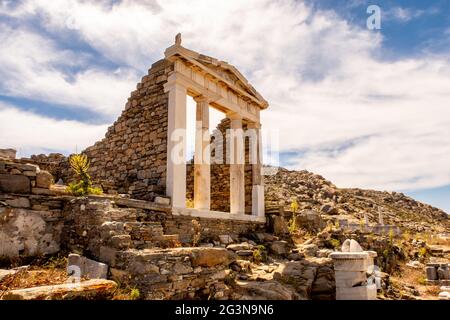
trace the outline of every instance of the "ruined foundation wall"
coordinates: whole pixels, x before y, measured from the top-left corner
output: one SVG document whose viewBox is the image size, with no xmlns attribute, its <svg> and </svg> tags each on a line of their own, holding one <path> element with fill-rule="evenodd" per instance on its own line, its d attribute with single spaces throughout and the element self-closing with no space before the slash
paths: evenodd
<svg viewBox="0 0 450 320">
<path fill-rule="evenodd" d="M 165 234 L 178 234 L 181 242 L 186 243 L 190 243 L 193 236 L 193 225 L 192 220 L 195 220 L 199 222 L 201 227 L 201 234 L 202 240 L 209 239 L 219 240 L 218 235 L 229 235 L 233 237 L 250 234 L 254 232 L 265 232 L 265 224 L 263 223 L 243 221 L 216 219 L 197 218 L 185 216 L 176 216 L 169 213 L 163 223 Z"/>
<path fill-rule="evenodd" d="M 5 261 L 55 253 L 60 250 L 60 238 L 63 224 L 61 216 L 63 201 L 62 197 L 55 196 L 50 186 L 53 181 L 52 176 L 35 165 L 21 162 L 21 160 L 0 158 L 0 261 Z"/>
<path fill-rule="evenodd" d="M 166 182 L 167 136 L 168 110 L 168 94 L 164 92 L 163 86 L 167 81 L 168 73 L 173 70 L 173 64 L 165 60 L 161 60 L 153 64 L 147 75 L 143 77 L 136 90 L 132 92 L 124 110 L 116 122 L 111 126 L 103 139 L 83 152 L 88 155 L 91 162 L 90 172 L 94 181 L 100 182 L 103 188 L 107 192 L 129 193 L 134 198 L 146 200 L 152 200 L 157 195 L 164 195 Z"/>
</svg>

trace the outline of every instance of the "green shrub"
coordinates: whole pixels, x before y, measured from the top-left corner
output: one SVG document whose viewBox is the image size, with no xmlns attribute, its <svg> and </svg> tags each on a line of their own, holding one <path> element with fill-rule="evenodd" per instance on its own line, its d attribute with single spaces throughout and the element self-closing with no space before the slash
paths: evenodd
<svg viewBox="0 0 450 320">
<path fill-rule="evenodd" d="M 329 241 L 330 244 L 333 248 L 338 249 L 341 245 L 340 241 L 337 239 L 331 238 Z"/>
<path fill-rule="evenodd" d="M 258 245 L 253 251 L 253 258 L 256 263 L 264 262 L 267 261 L 268 256 L 267 253 L 266 249 L 264 245 Z"/>
<path fill-rule="evenodd" d="M 78 176 L 80 180 L 77 182 L 70 183 L 67 188 L 68 192 L 75 196 L 84 196 L 90 194 L 102 194 L 102 189 L 94 187 L 93 188 L 90 175 L 88 174 L 88 170 L 90 165 L 89 161 L 86 155 L 78 154 L 73 154 L 69 159 L 69 163 L 71 168 Z"/>
<path fill-rule="evenodd" d="M 139 289 L 135 288 L 131 289 L 131 290 L 129 295 L 131 300 L 136 300 L 140 298 L 140 293 Z"/>
</svg>

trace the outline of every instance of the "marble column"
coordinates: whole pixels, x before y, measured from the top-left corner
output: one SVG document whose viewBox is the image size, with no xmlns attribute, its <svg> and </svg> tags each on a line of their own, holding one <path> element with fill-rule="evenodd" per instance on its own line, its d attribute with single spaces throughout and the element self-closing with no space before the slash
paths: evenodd
<svg viewBox="0 0 450 320">
<path fill-rule="evenodd" d="M 171 197 L 172 206 L 182 208 L 186 207 L 186 124 L 186 104 L 187 90 L 185 86 L 174 81 L 169 82 L 164 86 L 165 92 L 169 92 L 168 99 L 168 127 L 167 150 L 167 163 L 166 192 L 167 196 Z"/>
<path fill-rule="evenodd" d="M 262 169 L 262 148 L 261 127 L 261 123 L 252 122 L 247 125 L 249 134 L 248 135 L 251 140 L 249 145 L 250 147 L 250 153 L 249 158 L 252 165 L 252 215 L 257 216 L 265 216 L 264 199 L 264 189 Z"/>
<path fill-rule="evenodd" d="M 193 99 L 197 102 L 196 111 L 196 122 L 195 143 L 194 166 L 194 208 L 197 209 L 210 210 L 210 151 L 209 118 L 209 100 L 205 97 L 201 96 Z"/>
<path fill-rule="evenodd" d="M 236 113 L 227 115 L 231 122 L 229 138 L 227 138 L 227 143 L 229 143 L 229 149 L 230 153 L 228 158 L 230 162 L 230 214 L 245 214 L 245 175 L 244 166 L 245 162 L 244 151 L 244 137 L 242 127 L 242 117 Z"/>
</svg>

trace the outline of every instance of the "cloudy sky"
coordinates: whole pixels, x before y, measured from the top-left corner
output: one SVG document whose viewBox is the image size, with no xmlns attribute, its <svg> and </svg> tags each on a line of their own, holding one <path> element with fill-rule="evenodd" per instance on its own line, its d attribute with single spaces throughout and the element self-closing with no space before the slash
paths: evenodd
<svg viewBox="0 0 450 320">
<path fill-rule="evenodd" d="M 60 152 L 67 154 L 81 150 L 102 137 L 108 127 L 119 115 L 129 94 L 154 61 L 162 58 L 164 49 L 173 43 L 174 34 L 182 32 L 184 46 L 229 62 L 237 66 L 270 103 L 270 108 L 263 113 L 263 126 L 268 131 L 279 131 L 281 164 L 289 168 L 307 169 L 320 174 L 341 187 L 357 187 L 401 191 L 450 212 L 450 4 L 447 0 L 427 1 L 354 0 L 282 1 L 161 1 L 90 1 L 74 0 L 58 1 L 36 0 L 12 1 L 0 0 L 0 147 L 16 147 L 22 157 L 37 153 Z M 368 4 L 377 4 L 381 9 L 381 30 L 369 30 L 366 26 Z"/>
</svg>

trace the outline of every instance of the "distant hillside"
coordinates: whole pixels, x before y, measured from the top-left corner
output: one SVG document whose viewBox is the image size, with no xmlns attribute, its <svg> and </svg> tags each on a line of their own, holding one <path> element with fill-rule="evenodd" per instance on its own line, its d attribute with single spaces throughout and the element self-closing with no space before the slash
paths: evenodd
<svg viewBox="0 0 450 320">
<path fill-rule="evenodd" d="M 439 209 L 417 201 L 401 193 L 358 189 L 351 189 L 339 188 L 319 175 L 314 174 L 305 170 L 299 171 L 291 171 L 280 167 L 276 175 L 265 176 L 266 204 L 267 210 L 274 210 L 278 205 L 283 205 L 288 209 L 293 198 L 296 197 L 301 209 L 312 209 L 330 214 L 348 215 L 361 221 L 364 219 L 364 212 L 368 215 L 370 222 L 378 222 L 379 212 L 383 212 L 384 224 L 393 224 L 418 232 L 450 232 L 450 221 L 447 214 Z"/>
</svg>

